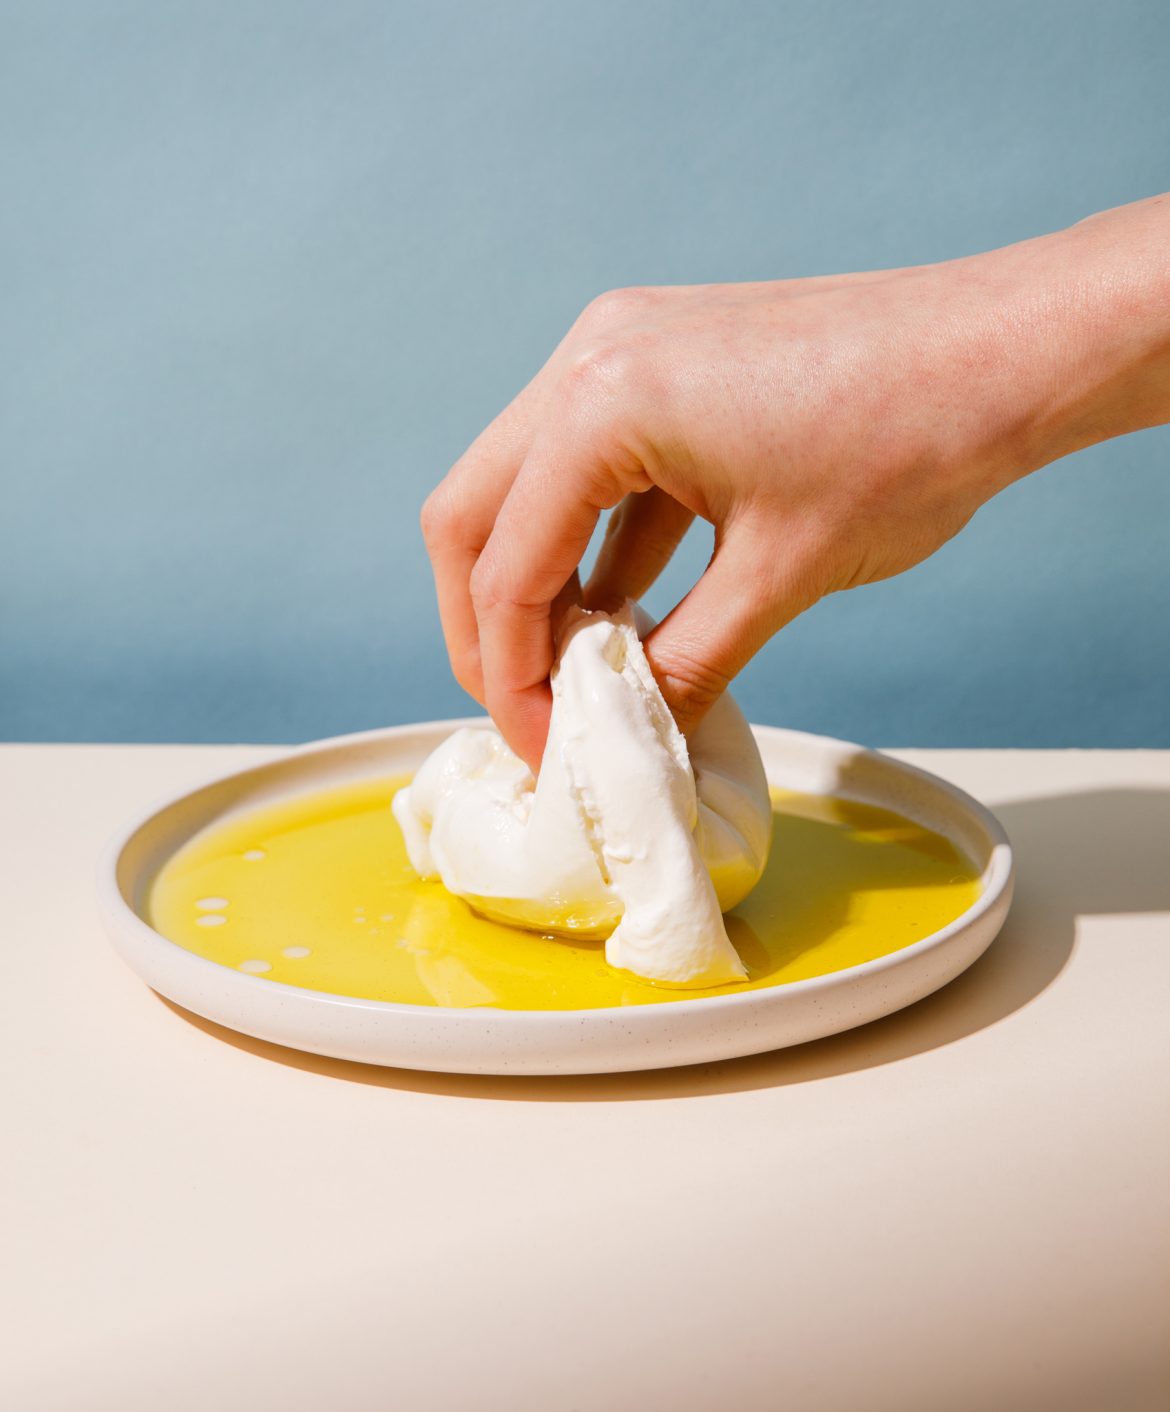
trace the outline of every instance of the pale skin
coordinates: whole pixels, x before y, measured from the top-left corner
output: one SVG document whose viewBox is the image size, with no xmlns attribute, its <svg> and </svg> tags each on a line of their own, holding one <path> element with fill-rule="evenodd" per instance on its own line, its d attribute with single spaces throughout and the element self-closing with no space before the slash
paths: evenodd
<svg viewBox="0 0 1170 1412">
<path fill-rule="evenodd" d="M 689 731 L 770 636 L 828 593 L 891 577 L 919 563 L 959 531 L 982 504 L 1013 481 L 1076 450 L 1131 431 L 1170 422 L 1170 196 L 1159 196 L 1089 218 L 1061 232 L 983 254 L 929 266 L 772 282 L 616 290 L 589 304 L 537 376 L 471 446 L 425 503 L 422 518 L 448 651 L 457 681 L 490 712 L 511 747 L 537 771 L 547 733 L 556 624 L 568 601 L 606 610 L 650 588 L 696 515 L 714 525 L 716 550 L 699 581 L 646 640 L 651 667 L 680 726 Z M 597 564 L 582 591 L 577 570 L 600 514 L 612 510 Z"/>
</svg>

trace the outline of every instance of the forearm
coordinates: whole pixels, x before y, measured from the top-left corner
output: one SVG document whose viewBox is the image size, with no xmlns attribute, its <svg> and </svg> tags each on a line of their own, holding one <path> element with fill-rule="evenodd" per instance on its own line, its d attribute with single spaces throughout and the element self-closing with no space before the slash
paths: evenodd
<svg viewBox="0 0 1170 1412">
<path fill-rule="evenodd" d="M 973 260 L 998 265 L 997 275 L 1015 286 L 1006 307 L 1004 333 L 1013 348 L 1011 376 L 1024 399 L 1024 438 L 1019 470 L 1022 474 L 1086 446 L 1133 431 L 1170 422 L 1170 196 L 1161 196 L 1093 216 L 1063 231 Z"/>
</svg>

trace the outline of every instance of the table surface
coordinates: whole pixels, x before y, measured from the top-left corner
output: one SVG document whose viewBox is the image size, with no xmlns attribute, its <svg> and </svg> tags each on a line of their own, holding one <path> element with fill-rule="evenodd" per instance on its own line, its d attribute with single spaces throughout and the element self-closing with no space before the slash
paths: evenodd
<svg viewBox="0 0 1170 1412">
<path fill-rule="evenodd" d="M 998 811 L 1016 845 L 1019 883 L 1011 919 L 989 953 L 948 989 L 887 1020 L 798 1049 L 698 1068 L 602 1078 L 490 1079 L 389 1071 L 302 1055 L 230 1033 L 169 1006 L 126 969 L 100 934 L 92 899 L 95 857 L 117 826 L 161 795 L 277 753 L 259 747 L 0 747 L 3 1168 L 0 1403 L 13 1409 L 422 1410 L 696 1409 L 1133 1412 L 1170 1406 L 1170 752 L 895 751 L 967 788 Z"/>
</svg>

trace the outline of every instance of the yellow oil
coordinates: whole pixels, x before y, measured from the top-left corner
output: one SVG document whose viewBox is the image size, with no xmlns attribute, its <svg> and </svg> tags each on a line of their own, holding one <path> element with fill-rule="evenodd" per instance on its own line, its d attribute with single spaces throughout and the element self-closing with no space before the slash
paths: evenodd
<svg viewBox="0 0 1170 1412">
<path fill-rule="evenodd" d="M 332 993 L 422 1005 L 554 1010 L 657 1003 L 775 985 L 832 972 L 896 951 L 930 934 L 963 913 L 979 896 L 979 878 L 948 841 L 896 814 L 833 798 L 774 790 L 775 832 L 770 862 L 757 888 L 727 917 L 728 933 L 750 974 L 746 982 L 713 991 L 660 988 L 605 965 L 603 942 L 546 937 L 482 919 L 436 882 L 422 883 L 411 868 L 388 803 L 403 779 L 333 789 L 255 811 L 202 832 L 170 859 L 150 885 L 148 919 L 164 936 L 201 956 L 274 982 Z"/>
</svg>

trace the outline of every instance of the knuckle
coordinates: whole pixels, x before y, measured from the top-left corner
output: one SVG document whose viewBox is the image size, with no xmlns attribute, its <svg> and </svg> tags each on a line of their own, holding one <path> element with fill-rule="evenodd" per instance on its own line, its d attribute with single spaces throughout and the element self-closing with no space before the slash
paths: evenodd
<svg viewBox="0 0 1170 1412">
<path fill-rule="evenodd" d="M 481 555 L 472 570 L 469 580 L 469 591 L 476 613 L 480 615 L 513 602 L 513 596 L 504 567 L 496 557 L 486 553 Z"/>
<path fill-rule="evenodd" d="M 638 527 L 641 550 L 652 560 L 657 561 L 672 554 L 676 549 L 685 530 L 685 524 L 680 527 L 678 522 L 658 522 Z"/>
<path fill-rule="evenodd" d="M 424 541 L 429 547 L 441 543 L 446 536 L 451 519 L 446 493 L 441 485 L 429 494 L 423 504 L 420 514 L 420 526 Z"/>
<path fill-rule="evenodd" d="M 692 654 L 675 652 L 668 661 L 657 664 L 667 687 L 673 705 L 685 715 L 703 712 L 726 691 L 730 683 L 730 677 L 717 667 Z"/>
<path fill-rule="evenodd" d="M 593 299 L 583 312 L 582 322 L 590 326 L 604 327 L 621 322 L 642 312 L 652 301 L 652 292 L 644 287 L 633 286 L 612 289 L 601 294 Z"/>
<path fill-rule="evenodd" d="M 471 598 L 477 610 L 489 607 L 499 599 L 498 573 L 492 564 L 481 557 L 474 566 L 470 575 L 468 587 Z"/>
<path fill-rule="evenodd" d="M 630 383 L 636 375 L 636 353 L 629 345 L 617 340 L 606 340 L 592 343 L 578 351 L 565 373 L 564 389 L 570 400 L 583 399 L 592 402 L 601 397 L 614 394 L 621 387 Z"/>
<path fill-rule="evenodd" d="M 452 672 L 459 686 L 471 696 L 478 698 L 482 691 L 482 670 L 478 648 L 469 648 L 451 657 Z"/>
</svg>

